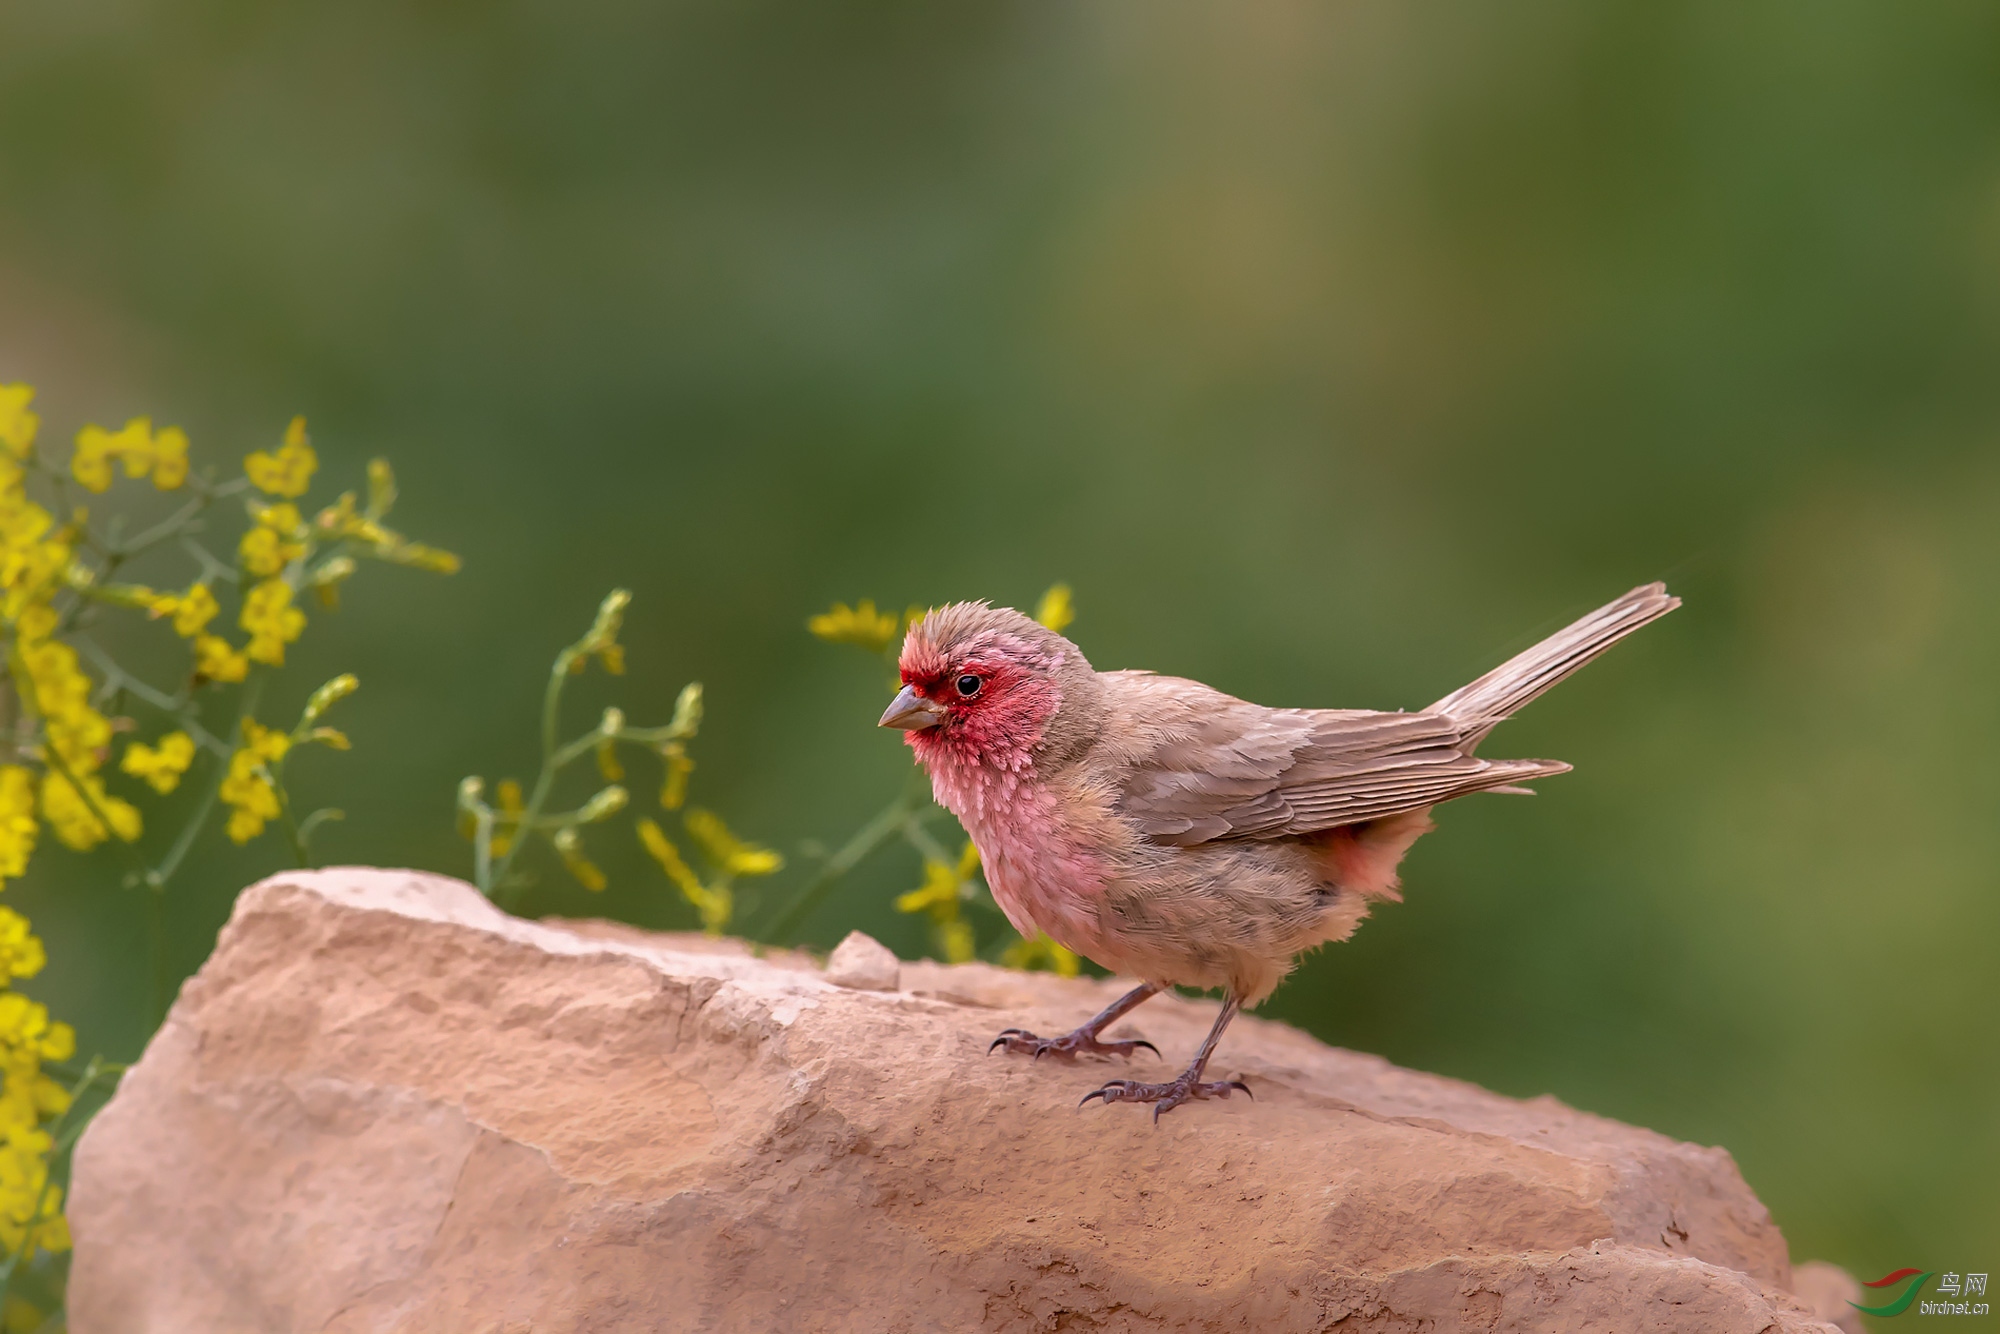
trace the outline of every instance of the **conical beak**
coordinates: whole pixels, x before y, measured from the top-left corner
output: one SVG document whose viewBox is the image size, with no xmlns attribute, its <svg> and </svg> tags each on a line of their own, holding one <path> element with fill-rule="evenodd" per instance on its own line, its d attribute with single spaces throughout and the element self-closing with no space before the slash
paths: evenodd
<svg viewBox="0 0 2000 1334">
<path fill-rule="evenodd" d="M 918 694 L 913 687 L 906 685 L 894 698 L 880 719 L 878 725 L 906 730 L 920 730 L 942 723 L 949 712 L 945 706 L 929 700 Z"/>
</svg>

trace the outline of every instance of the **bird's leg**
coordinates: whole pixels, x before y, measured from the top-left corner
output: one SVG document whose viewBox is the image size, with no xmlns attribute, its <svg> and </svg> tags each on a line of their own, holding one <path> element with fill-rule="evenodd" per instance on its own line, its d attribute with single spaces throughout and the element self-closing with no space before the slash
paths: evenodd
<svg viewBox="0 0 2000 1334">
<path fill-rule="evenodd" d="M 1240 1008 L 1240 999 L 1232 991 L 1226 995 L 1220 1014 L 1190 1065 L 1176 1080 L 1163 1084 L 1149 1084 L 1126 1080 L 1114 1080 L 1086 1095 L 1082 1103 L 1098 1097 L 1107 1103 L 1125 1101 L 1153 1103 L 1156 1123 L 1161 1113 L 1192 1099 L 1228 1098 L 1233 1090 L 1241 1090 L 1249 1097 L 1250 1088 L 1240 1080 L 1201 1082 L 1200 1078 L 1225 1029 Z"/>
<path fill-rule="evenodd" d="M 1038 1059 L 1045 1054 L 1071 1059 L 1078 1054 L 1131 1056 L 1141 1046 L 1159 1056 L 1158 1049 L 1143 1039 L 1100 1042 L 1097 1035 L 1111 1024 L 1163 989 L 1151 983 L 1144 983 L 1118 999 L 1083 1025 L 1063 1037 L 1047 1039 L 1017 1028 L 1004 1030 L 989 1047 L 989 1052 L 1002 1047 L 1013 1053 L 1029 1054 Z"/>
</svg>

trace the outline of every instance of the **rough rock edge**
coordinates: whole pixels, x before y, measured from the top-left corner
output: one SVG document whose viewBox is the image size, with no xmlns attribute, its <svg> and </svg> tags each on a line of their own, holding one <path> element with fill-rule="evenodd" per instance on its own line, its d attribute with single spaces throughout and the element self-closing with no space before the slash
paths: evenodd
<svg viewBox="0 0 2000 1334">
<path fill-rule="evenodd" d="M 714 1038 L 781 1047 L 804 1035 L 791 1031 L 835 990 L 799 956 L 764 962 L 722 945 L 529 923 L 506 917 L 465 885 L 418 874 L 341 869 L 275 877 L 245 891 L 211 963 L 189 987 L 117 1102 L 173 1103 L 176 1073 L 185 1079 L 206 1035 L 200 1019 L 235 985 L 233 947 L 259 916 L 388 915 L 404 930 L 429 925 L 504 941 L 548 956 L 615 957 L 645 962 L 665 980 L 697 982 L 694 1019 Z M 1703 1320 L 1658 1328 L 1820 1330 L 1804 1306 L 1777 1289 L 1786 1281 L 1781 1250 L 1760 1264 L 1765 1282 L 1734 1269 L 1653 1248 L 1652 1238 L 1626 1236 L 1567 1251 L 1448 1256 L 1400 1271 L 1327 1275 L 1315 1292 L 1332 1328 L 1393 1329 L 1455 1309 L 1466 1328 L 1494 1328 L 1504 1309 L 1508 1327 L 1577 1328 L 1630 1311 L 1629 1302 L 1591 1314 L 1593 1294 L 1620 1275 L 1643 1274 L 1662 1310 Z M 1376 1059 L 1332 1050 L 1279 1025 L 1244 1020 L 1262 1081 L 1340 1084 L 1352 1096 L 1316 1096 L 1312 1101 L 1386 1123 L 1431 1126 L 1520 1145 L 1524 1120 L 1561 1130 L 1571 1152 L 1597 1141 L 1625 1180 L 1605 1197 L 1642 1191 L 1644 1173 L 1610 1152 L 1613 1143 L 1646 1145 L 1652 1167 L 1679 1168 L 1687 1177 L 1734 1178 L 1734 1167 L 1723 1152 L 1683 1145 L 1571 1111 L 1548 1098 L 1515 1104 L 1456 1082 L 1406 1074 Z M 1037 980 L 988 968 L 905 965 L 900 993 L 844 993 L 854 1003 L 891 1007 L 900 1015 L 966 1005 L 1018 1015 L 1029 989 L 1036 1009 L 1093 1005 L 1115 985 Z M 118 1183 L 91 1170 L 126 1126 L 114 1102 L 81 1148 L 73 1209 L 79 1236 L 76 1330 L 89 1334 L 93 1282 L 111 1281 L 121 1253 L 93 1246 L 95 1225 L 117 1211 Z M 1199 1004 L 1161 1000 L 1152 1025 L 1198 1032 L 1208 1017 Z M 1650 1228 L 1654 1220 L 1643 1216 L 1621 1231 Z M 1020 1320 L 1042 1323 L 1024 1308 Z"/>
</svg>

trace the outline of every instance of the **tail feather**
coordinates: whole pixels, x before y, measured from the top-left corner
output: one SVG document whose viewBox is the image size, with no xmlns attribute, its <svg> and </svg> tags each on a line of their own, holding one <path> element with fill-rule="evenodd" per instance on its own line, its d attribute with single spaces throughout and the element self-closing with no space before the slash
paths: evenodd
<svg viewBox="0 0 2000 1334">
<path fill-rule="evenodd" d="M 1577 621 L 1430 706 L 1427 712 L 1444 714 L 1468 724 L 1464 746 L 1469 750 L 1498 724 L 1627 635 L 1679 607 L 1681 599 L 1667 594 L 1664 584 L 1656 582 L 1637 588 Z"/>
</svg>

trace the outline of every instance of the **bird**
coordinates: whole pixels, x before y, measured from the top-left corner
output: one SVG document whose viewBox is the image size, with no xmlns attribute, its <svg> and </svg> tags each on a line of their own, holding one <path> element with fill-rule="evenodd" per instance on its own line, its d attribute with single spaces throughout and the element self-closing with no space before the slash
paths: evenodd
<svg viewBox="0 0 2000 1334">
<path fill-rule="evenodd" d="M 1350 937 L 1376 901 L 1401 901 L 1398 867 L 1440 803 L 1479 792 L 1517 793 L 1572 766 L 1552 759 L 1484 759 L 1475 752 L 1497 725 L 1620 640 L 1681 605 L 1659 582 L 1635 588 L 1420 711 L 1276 708 L 1253 704 L 1196 681 L 1135 670 L 1097 671 L 1072 641 L 1014 609 L 964 601 L 931 609 L 910 624 L 897 660 L 901 685 L 878 725 L 902 730 L 939 803 L 957 817 L 977 849 L 992 898 L 1024 938 L 1040 933 L 1138 985 L 1067 1035 L 1050 1038 L 1007 1028 L 988 1048 L 1037 1057 L 1132 1056 L 1149 1041 L 1104 1039 L 1104 1030 L 1149 998 L 1173 987 L 1222 991 L 1221 1011 L 1187 1068 L 1171 1081 L 1111 1080 L 1082 1099 L 1153 1105 L 1153 1119 L 1185 1103 L 1251 1093 L 1245 1081 L 1202 1078 L 1230 1020 L 1269 997 L 1306 951 Z"/>
</svg>

